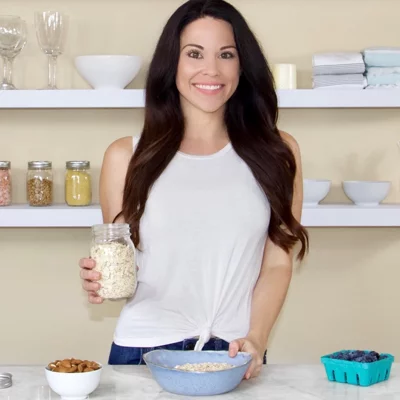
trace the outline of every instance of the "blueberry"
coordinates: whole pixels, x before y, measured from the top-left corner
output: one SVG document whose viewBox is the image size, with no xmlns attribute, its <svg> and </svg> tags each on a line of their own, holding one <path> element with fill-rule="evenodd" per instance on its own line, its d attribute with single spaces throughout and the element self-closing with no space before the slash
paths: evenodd
<svg viewBox="0 0 400 400">
<path fill-rule="evenodd" d="M 371 351 L 369 354 L 370 356 L 375 358 L 377 361 L 380 357 L 379 353 L 375 352 L 376 351 Z"/>
<path fill-rule="evenodd" d="M 373 351 L 353 350 L 344 350 L 331 354 L 329 357 L 333 359 L 349 361 L 365 363 L 370 363 L 375 362 L 381 359 L 386 358 L 386 356 L 380 356 L 378 352 Z"/>
<path fill-rule="evenodd" d="M 364 351 L 358 350 L 352 350 L 354 351 L 350 351 L 348 354 L 350 358 L 350 360 L 355 360 L 357 358 L 363 357 L 365 353 Z"/>
<path fill-rule="evenodd" d="M 387 355 L 381 355 L 375 351 L 351 350 L 344 350 L 331 354 L 329 357 L 333 359 L 349 361 L 357 362 L 362 363 L 371 363 L 387 358 Z"/>
<path fill-rule="evenodd" d="M 369 363 L 377 361 L 378 360 L 374 357 L 370 355 L 366 355 L 364 358 L 364 362 Z"/>
</svg>

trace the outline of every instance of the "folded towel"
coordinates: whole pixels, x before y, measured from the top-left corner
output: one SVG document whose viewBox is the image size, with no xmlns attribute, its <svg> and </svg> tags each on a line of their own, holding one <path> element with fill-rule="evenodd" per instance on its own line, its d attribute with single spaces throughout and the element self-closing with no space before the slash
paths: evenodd
<svg viewBox="0 0 400 400">
<path fill-rule="evenodd" d="M 313 66 L 336 65 L 361 64 L 363 64 L 363 60 L 361 52 L 334 52 L 332 53 L 317 53 L 313 55 Z"/>
<path fill-rule="evenodd" d="M 332 88 L 336 86 L 342 86 L 354 88 L 358 88 L 363 89 L 367 85 L 367 81 L 363 74 L 344 74 L 342 75 L 321 75 L 313 77 L 313 87 L 314 89 L 326 87 Z"/>
<path fill-rule="evenodd" d="M 366 77 L 368 85 L 395 85 L 400 84 L 400 67 L 371 67 L 367 69 Z"/>
<path fill-rule="evenodd" d="M 383 75 L 379 75 L 371 74 L 368 72 L 366 76 L 368 84 L 369 85 L 396 85 L 400 84 L 400 74 L 398 73 Z"/>
<path fill-rule="evenodd" d="M 367 73 L 368 75 L 373 76 L 382 76 L 396 74 L 400 74 L 400 66 L 396 67 L 372 67 L 368 68 Z"/>
<path fill-rule="evenodd" d="M 346 74 L 361 74 L 365 72 L 365 64 L 361 53 L 347 52 L 339 52 L 335 53 L 317 53 L 312 56 L 313 75 L 323 75 Z"/>
<path fill-rule="evenodd" d="M 396 46 L 377 46 L 373 47 L 370 47 L 366 48 L 361 52 L 366 53 L 373 53 L 392 54 L 400 54 L 400 47 Z"/>
<path fill-rule="evenodd" d="M 365 64 L 369 67 L 400 67 L 400 47 L 372 47 L 364 49 L 363 54 Z"/>
<path fill-rule="evenodd" d="M 352 90 L 359 89 L 357 90 L 362 90 L 364 89 L 364 85 L 356 84 L 345 84 L 341 85 L 327 86 L 315 87 L 312 89 L 317 90 L 346 90 L 344 89 Z"/>
<path fill-rule="evenodd" d="M 400 85 L 367 85 L 365 89 L 371 90 L 372 89 L 400 89 Z"/>
<path fill-rule="evenodd" d="M 313 75 L 328 75 L 351 74 L 363 74 L 365 71 L 365 64 L 363 63 L 361 64 L 344 64 L 328 66 L 317 66 L 313 67 Z"/>
</svg>

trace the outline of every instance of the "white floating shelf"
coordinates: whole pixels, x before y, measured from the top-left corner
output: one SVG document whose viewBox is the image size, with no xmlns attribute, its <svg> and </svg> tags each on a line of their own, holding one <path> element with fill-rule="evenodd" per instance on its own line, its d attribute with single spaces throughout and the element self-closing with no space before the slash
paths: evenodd
<svg viewBox="0 0 400 400">
<path fill-rule="evenodd" d="M 302 224 L 307 227 L 400 227 L 400 204 L 383 204 L 378 206 L 366 207 L 362 207 L 350 204 L 326 204 L 313 207 L 304 207 L 302 215 Z"/>
<path fill-rule="evenodd" d="M 130 89 L 128 90 L 32 90 L 0 91 L 0 108 L 13 109 L 62 109 L 85 108 L 143 108 L 145 103 L 144 90 L 138 89 Z"/>
<path fill-rule="evenodd" d="M 321 205 L 314 207 L 303 207 L 302 223 L 307 227 L 400 227 L 400 204 L 386 204 L 375 207 L 360 207 L 353 205 Z M 49 207 L 30 207 L 27 205 L 15 205 L 7 207 L 0 207 L 0 227 L 90 227 L 95 224 L 102 223 L 102 217 L 99 205 L 95 205 L 87 207 L 69 207 L 65 205 L 56 205 Z"/>
<path fill-rule="evenodd" d="M 69 207 L 64 204 L 60 205 L 55 205 L 48 207 L 32 207 L 25 204 L 21 205 L 14 205 L 6 207 L 0 207 L 0 227 L 89 227 L 98 223 L 102 223 L 102 217 L 100 207 L 96 205 L 85 207 Z"/>
<path fill-rule="evenodd" d="M 278 90 L 279 107 L 282 108 L 395 108 L 400 107 L 400 90 L 396 89 L 367 89 L 363 90 L 347 89 L 301 89 L 299 90 Z"/>
<path fill-rule="evenodd" d="M 141 89 L 126 89 L 124 90 L 50 90 L 28 90 L 0 91 L 0 109 L 57 109 L 86 108 L 143 108 L 145 103 L 145 92 Z M 279 108 L 286 108 L 395 108 L 400 107 L 400 89 L 347 90 L 311 89 L 299 89 L 297 90 L 278 90 Z"/>
</svg>

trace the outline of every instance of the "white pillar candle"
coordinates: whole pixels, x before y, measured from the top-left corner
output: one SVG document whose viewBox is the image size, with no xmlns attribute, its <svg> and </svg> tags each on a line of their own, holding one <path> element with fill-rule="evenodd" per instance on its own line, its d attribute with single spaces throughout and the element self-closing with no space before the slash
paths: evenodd
<svg viewBox="0 0 400 400">
<path fill-rule="evenodd" d="M 272 70 L 275 82 L 276 89 L 297 89 L 297 73 L 295 64 L 274 64 Z"/>
</svg>

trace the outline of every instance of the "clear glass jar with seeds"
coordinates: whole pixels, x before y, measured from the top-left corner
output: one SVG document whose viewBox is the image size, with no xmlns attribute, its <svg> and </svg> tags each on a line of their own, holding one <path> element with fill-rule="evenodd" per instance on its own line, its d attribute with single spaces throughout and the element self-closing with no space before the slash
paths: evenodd
<svg viewBox="0 0 400 400">
<path fill-rule="evenodd" d="M 27 182 L 27 201 L 30 206 L 50 206 L 53 202 L 53 178 L 52 163 L 49 161 L 28 161 Z"/>
<path fill-rule="evenodd" d="M 0 161 L 0 206 L 10 206 L 12 199 L 12 192 L 11 171 L 11 161 Z"/>
<path fill-rule="evenodd" d="M 65 201 L 68 206 L 87 206 L 91 204 L 92 200 L 92 187 L 90 169 L 90 161 L 66 161 L 65 184 Z"/>
<path fill-rule="evenodd" d="M 134 245 L 130 236 L 130 228 L 129 224 L 121 223 L 103 224 L 92 226 L 92 238 L 90 252 L 90 256 L 96 263 L 94 270 L 100 273 L 101 278 L 98 282 L 101 286 L 97 293 L 100 297 L 110 300 L 116 300 L 127 299 L 133 296 L 137 287 L 136 255 Z"/>
</svg>

